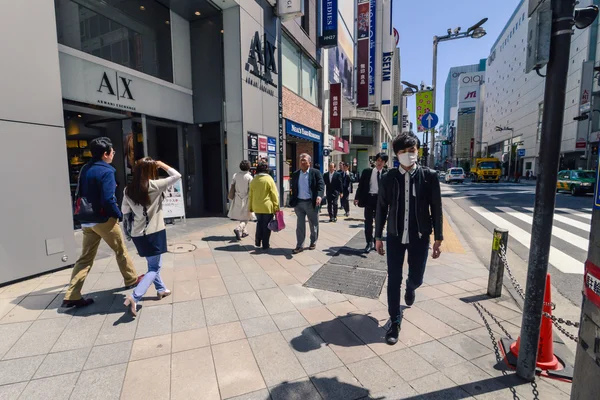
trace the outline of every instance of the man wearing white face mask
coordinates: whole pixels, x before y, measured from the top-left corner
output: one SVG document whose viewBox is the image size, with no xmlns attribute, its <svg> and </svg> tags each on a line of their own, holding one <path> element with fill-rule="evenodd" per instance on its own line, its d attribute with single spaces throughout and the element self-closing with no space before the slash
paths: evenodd
<svg viewBox="0 0 600 400">
<path fill-rule="evenodd" d="M 387 221 L 387 250 L 388 280 L 387 297 L 391 326 L 386 335 L 386 342 L 391 345 L 397 343 L 401 320 L 400 296 L 402 279 L 402 272 L 405 255 L 408 251 L 408 277 L 406 285 L 405 299 L 406 305 L 411 306 L 415 300 L 415 290 L 422 284 L 430 245 L 430 237 L 433 231 L 435 239 L 432 256 L 435 260 L 441 253 L 440 247 L 443 239 L 443 222 L 441 192 L 437 172 L 417 164 L 419 142 L 415 134 L 401 134 L 393 140 L 393 149 L 398 157 L 401 167 L 389 171 L 382 179 L 379 188 L 375 230 L 376 250 L 381 256 L 385 254 L 382 239 L 384 226 Z"/>
</svg>

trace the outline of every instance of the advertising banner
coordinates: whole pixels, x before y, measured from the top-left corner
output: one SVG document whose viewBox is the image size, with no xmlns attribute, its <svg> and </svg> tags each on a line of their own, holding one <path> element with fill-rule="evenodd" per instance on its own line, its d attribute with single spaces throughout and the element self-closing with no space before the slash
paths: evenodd
<svg viewBox="0 0 600 400">
<path fill-rule="evenodd" d="M 329 129 L 341 129 L 341 113 L 342 109 L 341 90 L 341 83 L 336 83 L 334 84 L 330 84 L 330 114 Z"/>
<path fill-rule="evenodd" d="M 359 4 L 358 3 L 357 16 L 357 31 L 358 35 L 357 40 L 357 56 L 358 60 L 357 83 L 357 106 L 360 108 L 366 108 L 369 104 L 369 27 L 370 23 L 369 10 L 369 2 L 364 2 Z"/>
<path fill-rule="evenodd" d="M 319 39 L 319 43 L 322 48 L 336 47 L 338 44 L 338 0 L 322 0 L 322 35 Z"/>
<path fill-rule="evenodd" d="M 415 94 L 416 102 L 416 109 L 417 131 L 422 133 L 425 129 L 421 126 L 421 119 L 426 113 L 433 112 L 433 108 L 432 91 L 420 91 Z"/>
<path fill-rule="evenodd" d="M 471 108 L 477 107 L 480 94 L 480 85 L 484 83 L 485 77 L 485 72 L 472 72 L 468 73 L 463 73 L 459 76 L 458 83 L 459 83 L 458 90 L 458 109 Z"/>
<path fill-rule="evenodd" d="M 164 218 L 170 218 L 185 217 L 185 209 L 183 193 L 182 186 L 182 181 L 178 180 L 173 186 L 168 187 L 162 202 L 162 206 Z"/>
<path fill-rule="evenodd" d="M 375 69 L 376 47 L 376 21 L 377 11 L 376 0 L 370 0 L 369 15 L 369 96 L 375 96 Z M 370 103 L 374 102 L 374 98 L 370 99 Z"/>
<path fill-rule="evenodd" d="M 354 99 L 353 72 L 355 63 L 354 58 L 354 45 L 352 36 L 346 25 L 343 21 L 341 14 L 338 14 L 338 33 L 337 46 L 334 50 L 333 47 L 328 53 L 329 83 L 342 83 L 342 95 L 346 98 L 352 101 Z"/>
<path fill-rule="evenodd" d="M 382 62 L 381 66 L 382 70 L 381 95 L 381 105 L 390 105 L 392 97 L 392 78 L 393 70 L 392 66 L 394 58 L 394 43 L 392 23 L 392 0 L 384 0 L 382 4 L 383 9 L 382 18 Z"/>
</svg>

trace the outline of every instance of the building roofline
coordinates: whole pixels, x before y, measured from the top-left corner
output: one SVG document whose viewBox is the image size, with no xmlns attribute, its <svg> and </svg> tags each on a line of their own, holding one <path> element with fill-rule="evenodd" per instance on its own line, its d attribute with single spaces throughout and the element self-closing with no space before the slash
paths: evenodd
<svg viewBox="0 0 600 400">
<path fill-rule="evenodd" d="M 518 11 L 521 7 L 525 0 L 520 0 L 519 4 L 516 7 L 513 13 L 502 30 L 498 37 L 493 45 L 490 50 L 490 54 L 494 50 L 503 35 L 507 30 Z"/>
</svg>

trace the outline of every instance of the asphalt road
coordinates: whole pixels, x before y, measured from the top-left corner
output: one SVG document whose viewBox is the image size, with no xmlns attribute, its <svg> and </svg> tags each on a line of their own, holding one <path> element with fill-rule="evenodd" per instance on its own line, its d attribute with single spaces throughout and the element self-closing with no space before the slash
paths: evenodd
<svg viewBox="0 0 600 400">
<path fill-rule="evenodd" d="M 531 238 L 531 229 L 535 192 L 535 185 L 504 183 L 476 183 L 466 182 L 462 184 L 450 184 L 442 183 L 442 196 L 451 199 L 460 207 L 490 232 L 490 237 L 495 227 L 509 229 L 509 248 L 527 263 Z M 589 234 L 593 201 L 593 195 L 572 196 L 568 193 L 558 193 L 556 199 L 556 210 L 554 215 L 552 243 L 549 271 L 552 276 L 552 283 L 565 297 L 575 305 L 580 306 L 584 264 L 587 257 Z M 462 234 L 468 239 L 468 227 L 462 227 L 457 223 L 461 229 Z"/>
</svg>

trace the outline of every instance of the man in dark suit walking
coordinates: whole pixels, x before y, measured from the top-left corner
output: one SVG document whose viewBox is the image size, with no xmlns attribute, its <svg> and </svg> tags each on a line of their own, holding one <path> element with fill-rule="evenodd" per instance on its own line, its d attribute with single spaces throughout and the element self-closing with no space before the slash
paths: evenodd
<svg viewBox="0 0 600 400">
<path fill-rule="evenodd" d="M 308 217 L 310 232 L 310 250 L 315 249 L 319 230 L 318 209 L 324 194 L 324 184 L 323 177 L 318 169 L 310 168 L 311 162 L 311 156 L 305 153 L 300 155 L 300 169 L 291 174 L 291 188 L 289 204 L 294 208 L 297 218 L 297 226 L 296 230 L 297 242 L 296 248 L 293 250 L 293 254 L 297 254 L 303 251 L 303 247 L 306 236 L 306 218 Z"/>
<path fill-rule="evenodd" d="M 353 192 L 352 185 L 352 177 L 349 170 L 349 164 L 344 161 L 342 169 L 342 191 L 341 198 L 342 208 L 344 209 L 346 217 L 349 217 L 349 210 L 350 212 L 349 203 L 349 194 Z"/>
<path fill-rule="evenodd" d="M 364 208 L 365 228 L 365 235 L 366 243 L 365 252 L 368 253 L 375 249 L 373 234 L 373 227 L 377 205 L 379 186 L 380 181 L 388 170 L 384 169 L 388 160 L 387 154 L 379 152 L 376 156 L 375 166 L 364 170 L 361 175 L 357 191 L 355 197 L 354 204 Z"/>
<path fill-rule="evenodd" d="M 335 170 L 335 163 L 331 162 L 329 166 L 328 172 L 325 173 L 323 177 L 326 190 L 327 201 L 327 205 L 329 217 L 329 222 L 337 222 L 338 204 L 338 199 L 342 192 L 342 183 L 341 174 Z"/>
</svg>

